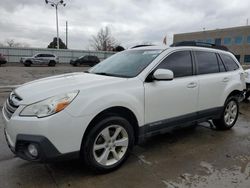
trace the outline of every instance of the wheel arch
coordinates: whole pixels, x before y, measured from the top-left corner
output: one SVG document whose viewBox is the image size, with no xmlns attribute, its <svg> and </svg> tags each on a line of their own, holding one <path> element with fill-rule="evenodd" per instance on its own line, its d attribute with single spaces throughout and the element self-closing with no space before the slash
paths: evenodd
<svg viewBox="0 0 250 188">
<path fill-rule="evenodd" d="M 226 100 L 230 97 L 234 96 L 241 97 L 239 96 L 243 93 L 239 90 L 235 90 L 231 91 L 231 93 L 227 96 Z"/>
<path fill-rule="evenodd" d="M 139 130 L 139 126 L 138 121 L 135 114 L 129 109 L 125 107 L 119 106 L 115 106 L 106 109 L 97 114 L 90 122 L 87 127 L 85 131 L 82 140 L 81 147 L 82 149 L 83 143 L 85 140 L 92 127 L 98 122 L 105 118 L 105 117 L 113 115 L 120 116 L 124 118 L 130 122 L 134 131 L 135 143 L 139 142 L 138 141 Z"/>
</svg>

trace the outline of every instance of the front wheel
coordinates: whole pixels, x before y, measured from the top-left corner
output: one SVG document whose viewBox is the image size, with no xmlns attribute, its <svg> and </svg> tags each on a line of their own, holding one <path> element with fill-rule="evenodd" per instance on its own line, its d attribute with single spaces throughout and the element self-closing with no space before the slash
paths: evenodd
<svg viewBox="0 0 250 188">
<path fill-rule="evenodd" d="M 239 112 L 239 106 L 238 101 L 236 97 L 229 97 L 226 101 L 224 107 L 223 112 L 220 118 L 221 119 L 213 120 L 213 122 L 217 129 L 223 130 L 227 130 L 232 128 L 235 124 L 237 120 Z"/>
<path fill-rule="evenodd" d="M 133 147 L 134 143 L 134 134 L 133 129 L 130 123 L 125 119 L 121 117 L 116 116 L 112 116 L 106 118 L 102 120 L 93 127 L 88 134 L 86 139 L 83 141 L 83 145 L 81 150 L 81 154 L 84 159 L 86 165 L 87 165 L 93 170 L 98 173 L 105 173 L 116 169 L 122 165 L 128 157 Z"/>
<path fill-rule="evenodd" d="M 32 61 L 27 61 L 23 64 L 25 65 L 23 66 L 30 67 L 32 63 L 30 62 Z"/>
</svg>

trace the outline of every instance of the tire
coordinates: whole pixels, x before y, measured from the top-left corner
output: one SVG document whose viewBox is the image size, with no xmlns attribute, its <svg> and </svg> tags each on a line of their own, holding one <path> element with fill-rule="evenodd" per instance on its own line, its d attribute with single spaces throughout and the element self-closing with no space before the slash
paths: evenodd
<svg viewBox="0 0 250 188">
<path fill-rule="evenodd" d="M 237 120 L 239 112 L 239 103 L 237 99 L 237 97 L 233 96 L 227 99 L 224 106 L 223 112 L 220 118 L 220 119 L 213 120 L 214 125 L 215 125 L 218 130 L 228 130 L 232 128 L 235 124 Z"/>
<path fill-rule="evenodd" d="M 23 66 L 30 67 L 32 63 L 30 62 L 32 61 L 27 61 L 23 64 L 25 65 Z"/>
<path fill-rule="evenodd" d="M 248 91 L 247 92 L 245 98 L 247 101 L 250 96 L 250 90 Z"/>
<path fill-rule="evenodd" d="M 84 160 L 85 164 L 93 171 L 96 173 L 106 173 L 114 170 L 120 167 L 126 160 L 129 156 L 131 150 L 132 150 L 134 143 L 134 132 L 132 126 L 125 118 L 117 116 L 111 116 L 103 119 L 93 126 L 93 127 L 88 133 L 85 140 L 83 140 L 81 150 L 81 156 Z M 124 146 L 118 146 L 122 144 Z"/>
<path fill-rule="evenodd" d="M 53 66 L 53 68 L 56 64 L 56 62 L 54 61 L 50 61 L 48 65 L 49 66 Z"/>
</svg>

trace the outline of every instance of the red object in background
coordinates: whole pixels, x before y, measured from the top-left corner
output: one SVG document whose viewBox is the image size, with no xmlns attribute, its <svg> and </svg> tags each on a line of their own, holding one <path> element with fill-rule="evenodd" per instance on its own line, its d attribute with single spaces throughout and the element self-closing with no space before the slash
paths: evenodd
<svg viewBox="0 0 250 188">
<path fill-rule="evenodd" d="M 0 53 L 0 65 L 3 64 L 7 63 L 7 61 L 4 55 Z"/>
</svg>

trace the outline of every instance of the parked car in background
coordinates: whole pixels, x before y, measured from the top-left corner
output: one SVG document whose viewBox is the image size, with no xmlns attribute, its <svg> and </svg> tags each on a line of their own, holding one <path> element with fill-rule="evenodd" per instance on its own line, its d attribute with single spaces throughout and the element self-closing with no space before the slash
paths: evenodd
<svg viewBox="0 0 250 188">
<path fill-rule="evenodd" d="M 100 61 L 98 57 L 97 56 L 89 55 L 84 55 L 86 56 L 82 56 L 74 60 L 72 60 L 71 59 L 70 64 L 74 66 L 84 65 L 93 66 L 99 63 Z"/>
<path fill-rule="evenodd" d="M 2 63 L 3 64 L 6 64 L 7 62 L 7 61 L 4 55 L 0 53 L 0 67 Z"/>
<path fill-rule="evenodd" d="M 20 60 L 20 62 L 24 64 L 26 66 L 31 66 L 32 64 L 37 65 L 43 65 L 54 66 L 59 62 L 59 58 L 56 55 L 52 54 L 44 54 L 41 53 L 37 54 L 31 57 L 22 57 Z"/>
</svg>

